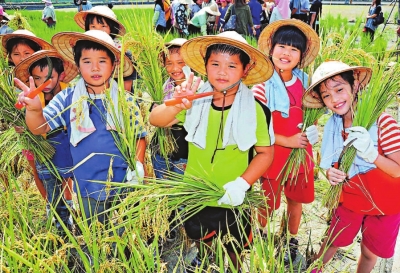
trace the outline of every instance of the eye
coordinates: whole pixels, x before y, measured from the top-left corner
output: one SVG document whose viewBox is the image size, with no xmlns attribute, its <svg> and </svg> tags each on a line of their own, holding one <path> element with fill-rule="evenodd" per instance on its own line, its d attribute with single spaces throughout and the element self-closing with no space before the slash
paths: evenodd
<svg viewBox="0 0 400 273">
<path fill-rule="evenodd" d="M 342 92 L 344 90 L 341 88 L 336 91 L 338 92 Z"/>
<path fill-rule="evenodd" d="M 236 67 L 237 66 L 231 65 L 228 67 L 235 69 Z"/>
</svg>

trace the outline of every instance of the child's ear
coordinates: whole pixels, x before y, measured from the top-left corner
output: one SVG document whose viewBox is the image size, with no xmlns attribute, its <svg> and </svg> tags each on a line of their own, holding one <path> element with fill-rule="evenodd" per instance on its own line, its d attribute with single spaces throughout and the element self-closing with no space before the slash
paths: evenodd
<svg viewBox="0 0 400 273">
<path fill-rule="evenodd" d="M 64 72 L 60 73 L 59 77 L 59 81 L 63 81 L 65 79 L 66 75 L 67 74 L 63 71 Z"/>
<path fill-rule="evenodd" d="M 251 65 L 249 64 L 248 63 L 244 69 L 243 77 L 242 78 L 248 77 L 247 76 L 251 68 Z"/>
<path fill-rule="evenodd" d="M 356 94 L 357 94 L 361 86 L 360 87 L 360 82 L 358 80 L 354 80 L 353 88 L 353 92 Z"/>
</svg>

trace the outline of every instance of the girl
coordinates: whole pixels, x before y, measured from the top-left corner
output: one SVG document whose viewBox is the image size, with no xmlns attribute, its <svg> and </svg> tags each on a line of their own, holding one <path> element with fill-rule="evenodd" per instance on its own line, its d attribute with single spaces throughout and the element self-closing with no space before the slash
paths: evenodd
<svg viewBox="0 0 400 273">
<path fill-rule="evenodd" d="M 153 26 L 155 27 L 156 31 L 163 33 L 166 32 L 166 20 L 164 8 L 164 0 L 156 0 L 155 3 L 154 13 L 152 21 L 153 21 Z"/>
<path fill-rule="evenodd" d="M 301 148 L 307 150 L 308 155 L 312 155 L 312 145 L 318 141 L 318 132 L 316 126 L 311 126 L 302 134 L 300 125 L 303 121 L 302 103 L 301 98 L 308 82 L 308 76 L 299 69 L 305 67 L 313 61 L 319 50 L 319 38 L 313 29 L 308 25 L 298 20 L 289 19 L 277 21 L 267 26 L 260 35 L 259 44 L 260 50 L 269 55 L 274 65 L 274 74 L 267 82 L 252 87 L 255 97 L 268 106 L 272 113 L 275 137 L 275 156 L 272 164 L 264 174 L 261 179 L 264 192 L 268 199 L 268 209 L 260 209 L 260 222 L 262 226 L 266 226 L 267 216 L 280 207 L 280 193 L 283 188 L 287 200 L 288 228 L 291 236 L 289 244 L 291 253 L 285 252 L 285 262 L 296 259 L 298 243 L 296 237 L 300 223 L 303 203 L 311 203 L 314 199 L 314 183 L 312 159 L 308 157 L 305 166 L 301 166 L 298 174 L 290 175 L 288 181 L 282 181 L 281 172 L 293 148 Z"/>
<path fill-rule="evenodd" d="M 328 234 L 317 256 L 326 264 L 334 255 L 339 248 L 350 245 L 361 228 L 362 233 L 361 250 L 357 272 L 371 272 L 376 262 L 378 257 L 389 258 L 393 256 L 400 225 L 400 204 L 397 199 L 400 188 L 400 129 L 396 121 L 389 114 L 383 113 L 369 131 L 360 126 L 352 127 L 354 114 L 353 110 L 357 102 L 357 92 L 369 82 L 371 75 L 371 69 L 364 67 L 351 67 L 338 61 L 328 61 L 321 64 L 316 70 L 312 79 L 312 84 L 305 94 L 303 102 L 306 107 L 317 108 L 326 107 L 333 111 L 333 115 L 325 125 L 321 154 L 321 167 L 327 169 L 326 173 L 329 183 L 334 186 L 344 181 L 347 176 L 349 180 L 343 184 L 341 202 L 334 212 Z M 344 146 L 354 140 L 351 145 L 357 149 L 357 156 L 348 175 L 337 168 L 338 157 Z M 311 272 L 322 272 L 322 269 L 315 269 Z"/>
<path fill-rule="evenodd" d="M 119 22 L 115 14 L 109 7 L 105 6 L 96 6 L 89 10 L 77 13 L 74 17 L 75 22 L 79 25 L 78 26 L 86 31 L 91 30 L 100 30 L 106 32 L 114 41 L 115 46 L 119 49 L 121 49 L 121 45 L 120 41 L 116 36 L 123 36 L 126 32 L 125 28 L 122 23 Z M 128 91 L 132 91 L 133 80 L 137 79 L 138 76 L 134 69 L 131 75 L 124 76 L 124 88 Z M 132 62 L 132 55 L 130 51 L 126 51 L 125 54 Z"/>
<path fill-rule="evenodd" d="M 382 9 L 381 6 L 381 0 L 372 0 L 372 2 L 367 16 L 366 17 L 367 20 L 363 31 L 369 34 L 371 41 L 373 41 L 375 32 L 377 27 L 378 26 L 374 25 L 374 18 L 378 16 Z"/>
<path fill-rule="evenodd" d="M 35 52 L 42 50 L 49 50 L 53 49 L 52 45 L 45 41 L 37 37 L 31 32 L 27 30 L 17 30 L 10 34 L 2 35 L 2 51 L 5 57 L 8 57 L 10 67 L 14 67 L 21 63 L 22 61 L 30 56 Z M 29 164 L 32 169 L 36 186 L 44 199 L 46 199 L 47 194 L 44 186 L 38 175 L 36 168 L 34 159 L 34 155 L 28 150 L 21 151 L 28 161 Z M 15 129 L 17 133 L 23 133 L 24 129 L 15 125 Z M 44 96 L 42 92 L 40 96 L 42 100 L 44 100 Z M 14 85 L 11 81 L 9 85 Z M 11 74 L 10 77 L 11 80 Z"/>
</svg>

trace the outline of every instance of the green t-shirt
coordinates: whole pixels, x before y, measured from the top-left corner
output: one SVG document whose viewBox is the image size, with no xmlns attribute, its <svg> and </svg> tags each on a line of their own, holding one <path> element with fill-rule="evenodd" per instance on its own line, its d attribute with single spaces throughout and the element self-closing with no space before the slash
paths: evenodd
<svg viewBox="0 0 400 273">
<path fill-rule="evenodd" d="M 206 148 L 202 149 L 189 142 L 189 154 L 186 168 L 185 175 L 193 176 L 213 182 L 222 188 L 225 183 L 232 181 L 244 173 L 255 153 L 254 148 L 244 151 L 240 151 L 237 145 L 228 145 L 222 149 L 222 141 L 223 131 L 219 132 L 222 115 L 222 109 L 213 105 L 210 109 L 208 125 L 206 137 Z M 272 133 L 271 120 L 271 114 L 268 108 L 264 106 L 260 103 L 256 102 L 256 111 L 257 121 L 256 134 L 257 142 L 254 146 L 271 146 L 270 127 Z M 230 108 L 225 106 L 223 117 L 223 124 L 225 124 Z M 176 118 L 181 121 L 185 120 L 186 111 L 181 111 Z M 219 206 L 214 202 L 208 206 Z M 217 145 L 217 139 L 218 137 L 218 149 L 216 149 Z"/>
</svg>

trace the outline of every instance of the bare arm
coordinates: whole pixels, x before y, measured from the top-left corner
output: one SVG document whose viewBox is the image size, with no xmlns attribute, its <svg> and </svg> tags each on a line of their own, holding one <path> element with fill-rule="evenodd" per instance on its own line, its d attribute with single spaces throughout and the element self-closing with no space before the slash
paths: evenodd
<svg viewBox="0 0 400 273">
<path fill-rule="evenodd" d="M 379 169 L 383 171 L 389 175 L 393 177 L 400 177 L 400 151 L 399 151 L 388 155 L 387 156 L 379 155 L 378 156 L 374 163 Z"/>
<path fill-rule="evenodd" d="M 298 133 L 289 137 L 284 136 L 279 134 L 275 134 L 275 144 L 278 145 L 285 147 L 292 148 L 306 148 L 309 142 L 305 133 L 300 133 L 302 132 Z"/>
<path fill-rule="evenodd" d="M 144 164 L 145 153 L 146 147 L 146 142 L 144 137 L 139 139 L 136 145 L 136 159 L 139 161 L 143 164 Z"/>
<path fill-rule="evenodd" d="M 312 26 L 314 22 L 316 17 L 316 13 L 311 13 L 310 24 L 309 22 L 310 26 Z"/>
<path fill-rule="evenodd" d="M 250 185 L 254 184 L 265 172 L 268 169 L 272 162 L 274 154 L 274 147 L 272 146 L 256 146 L 255 149 L 257 154 L 255 156 L 241 177 L 247 181 Z"/>
</svg>

